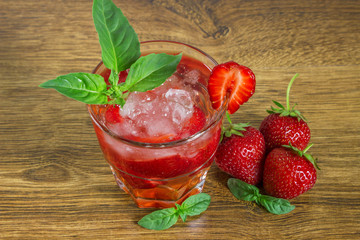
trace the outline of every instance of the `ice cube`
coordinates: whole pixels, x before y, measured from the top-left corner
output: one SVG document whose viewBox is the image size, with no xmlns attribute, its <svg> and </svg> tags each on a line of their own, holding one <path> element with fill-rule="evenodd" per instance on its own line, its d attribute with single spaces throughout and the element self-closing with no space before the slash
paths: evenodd
<svg viewBox="0 0 360 240">
<path fill-rule="evenodd" d="M 141 137 L 156 137 L 177 135 L 186 121 L 192 116 L 194 109 L 192 95 L 187 89 L 180 77 L 173 75 L 161 86 L 153 90 L 145 92 L 134 92 L 130 93 L 125 105 L 121 108 L 120 113 L 124 120 L 123 126 L 121 126 L 122 135 L 129 135 Z"/>
<path fill-rule="evenodd" d="M 193 84 L 193 85 L 197 83 L 201 75 L 200 74 L 199 70 L 193 69 L 195 70 L 188 71 L 190 72 L 185 73 L 184 77 L 184 81 L 188 83 Z"/>
<path fill-rule="evenodd" d="M 174 74 L 166 80 L 163 84 L 156 88 L 150 91 L 158 95 L 162 95 L 162 94 L 166 93 L 167 90 L 173 88 L 181 88 L 182 82 L 181 84 L 182 79 L 183 78 L 181 78 L 175 74 Z"/>
<path fill-rule="evenodd" d="M 158 116 L 158 118 L 148 121 L 144 124 L 145 129 L 147 129 L 147 134 L 150 136 L 169 136 L 169 138 L 176 135 L 176 131 L 173 124 L 169 118 L 163 118 L 165 117 L 159 118 Z"/>
<path fill-rule="evenodd" d="M 184 90 L 180 89 L 170 89 L 166 92 L 165 97 L 168 102 L 170 110 L 168 114 L 176 125 L 181 125 L 192 115 L 193 111 L 193 104 L 190 93 Z"/>
<path fill-rule="evenodd" d="M 153 109 L 153 104 L 152 102 L 157 99 L 157 95 L 155 93 L 151 92 L 134 92 L 129 95 L 129 96 L 125 104 L 121 109 L 119 114 L 123 117 L 127 117 L 134 120 L 135 119 L 141 114 L 143 113 L 147 113 Z"/>
<path fill-rule="evenodd" d="M 126 118 L 120 123 L 118 123 L 111 126 L 111 130 L 117 135 L 123 137 L 133 136 L 137 136 L 140 134 L 140 130 L 134 121 L 128 118 Z"/>
<path fill-rule="evenodd" d="M 165 98 L 169 101 L 178 103 L 182 105 L 186 108 L 188 108 L 192 110 L 193 106 L 192 100 L 191 96 L 189 92 L 181 89 L 169 89 L 165 94 Z"/>
</svg>

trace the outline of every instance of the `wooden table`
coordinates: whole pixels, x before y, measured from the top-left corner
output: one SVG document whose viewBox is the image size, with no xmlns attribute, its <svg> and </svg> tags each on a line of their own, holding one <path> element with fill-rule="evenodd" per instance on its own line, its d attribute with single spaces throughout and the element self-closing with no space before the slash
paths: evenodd
<svg viewBox="0 0 360 240">
<path fill-rule="evenodd" d="M 273 215 L 253 204 L 237 200 L 225 186 L 229 176 L 212 165 L 204 191 L 212 196 L 212 201 L 208 210 L 199 216 L 189 217 L 186 223 L 180 221 L 168 230 L 158 232 L 145 229 L 137 225 L 137 221 L 154 210 L 137 208 L 128 195 L 119 190 L 102 155 L 85 106 L 50 90 L 40 89 L 38 84 L 62 74 L 84 71 L 90 72 L 100 60 L 101 52 L 91 14 L 92 0 L 35 0 L 0 0 L 0 130 L 0 239 L 262 239 L 360 239 L 360 185 L 359 181 L 360 123 L 360 3 L 355 0 L 310 1 L 285 0 L 229 1 L 225 0 L 213 1 L 136 0 L 132 1 L 115 0 L 136 30 L 141 40 L 163 39 L 181 41 L 203 49 L 219 62 L 234 60 L 253 69 L 257 78 L 256 94 L 235 115 L 238 121 L 250 122 L 258 128 L 273 99 L 284 103 L 287 84 L 295 73 L 301 74 L 293 85 L 291 99 L 309 120 L 314 145 L 310 151 L 319 161 L 318 181 L 312 190 L 290 201 L 297 209 L 286 215 Z"/>
</svg>

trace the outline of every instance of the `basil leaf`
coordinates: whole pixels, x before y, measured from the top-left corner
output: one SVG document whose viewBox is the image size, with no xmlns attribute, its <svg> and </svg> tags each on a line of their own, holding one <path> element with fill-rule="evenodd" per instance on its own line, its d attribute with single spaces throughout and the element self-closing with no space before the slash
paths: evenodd
<svg viewBox="0 0 360 240">
<path fill-rule="evenodd" d="M 164 230 L 169 228 L 177 222 L 179 216 L 176 209 L 174 208 L 168 208 L 166 209 L 158 210 L 151 213 L 145 216 L 139 221 L 138 222 L 139 225 L 145 228 L 153 230 Z"/>
<path fill-rule="evenodd" d="M 273 196 L 261 195 L 257 201 L 257 202 L 265 208 L 270 212 L 274 214 L 280 215 L 281 214 L 285 214 L 291 212 L 294 208 L 295 210 L 295 206 L 290 204 L 290 202 L 284 199 L 272 197 Z"/>
<path fill-rule="evenodd" d="M 259 193 L 259 189 L 255 186 L 246 183 L 238 179 L 230 178 L 228 181 L 228 186 L 230 190 L 235 196 L 237 198 L 241 200 L 250 201 L 256 201 L 256 203 L 261 205 L 265 208 L 271 213 L 276 214 L 284 214 L 290 212 L 296 207 L 292 205 L 291 206 L 290 202 L 284 199 L 272 197 L 272 196 L 263 195 Z"/>
<path fill-rule="evenodd" d="M 255 201 L 260 195 L 259 190 L 257 187 L 250 184 L 248 184 L 238 179 L 234 178 L 230 178 L 227 183 L 228 187 L 235 197 L 241 200 L 250 201 Z"/>
<path fill-rule="evenodd" d="M 169 55 L 164 53 L 158 54 L 153 53 L 139 58 L 131 67 L 124 85 L 122 87 L 127 90 L 131 92 L 135 91 L 144 92 L 155 88 L 159 86 L 176 71 L 176 68 L 181 59 L 182 55 Z"/>
<path fill-rule="evenodd" d="M 191 196 L 184 201 L 180 207 L 179 211 L 183 214 L 187 216 L 193 216 L 198 215 L 205 211 L 208 207 L 210 203 L 211 199 L 210 195 L 209 195 L 205 193 L 201 193 Z M 183 221 L 185 221 L 184 219 L 183 217 Z"/>
<path fill-rule="evenodd" d="M 60 93 L 66 96 L 87 104 L 107 104 L 107 94 L 106 96 L 107 87 L 105 82 L 102 76 L 94 74 L 86 73 L 71 73 L 69 74 L 60 76 L 55 79 L 43 83 L 39 86 L 43 88 L 52 88 L 56 90 Z"/>
<path fill-rule="evenodd" d="M 110 0 L 94 0 L 93 5 L 93 17 L 96 30 L 98 34 L 102 52 L 102 59 L 105 66 L 110 69 L 118 73 L 123 70 L 127 69 L 140 57 L 140 44 L 137 35 L 120 9 Z"/>
</svg>

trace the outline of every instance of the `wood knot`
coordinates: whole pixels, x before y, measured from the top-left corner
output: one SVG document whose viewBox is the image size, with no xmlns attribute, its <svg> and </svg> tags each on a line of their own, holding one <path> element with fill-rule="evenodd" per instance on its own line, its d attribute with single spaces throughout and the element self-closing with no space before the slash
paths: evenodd
<svg viewBox="0 0 360 240">
<path fill-rule="evenodd" d="M 40 182 L 62 182 L 67 181 L 70 175 L 69 173 L 66 169 L 55 164 L 52 164 L 48 165 L 35 168 L 28 169 L 23 172 L 23 176 L 27 181 Z"/>
<path fill-rule="evenodd" d="M 211 37 L 217 39 L 227 35 L 229 32 L 229 27 L 219 24 L 213 12 L 214 5 L 212 1 L 204 1 L 198 2 L 190 0 L 176 1 L 178 0 L 152 0 L 151 3 L 156 6 L 165 8 L 175 13 L 176 14 L 189 20 L 197 26 L 204 34 L 205 38 Z"/>
</svg>

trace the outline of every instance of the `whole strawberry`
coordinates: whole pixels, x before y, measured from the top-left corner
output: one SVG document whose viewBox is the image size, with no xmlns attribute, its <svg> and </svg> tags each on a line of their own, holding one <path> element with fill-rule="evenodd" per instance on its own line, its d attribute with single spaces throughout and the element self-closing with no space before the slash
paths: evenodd
<svg viewBox="0 0 360 240">
<path fill-rule="evenodd" d="M 263 135 L 265 140 L 266 146 L 266 151 L 269 152 L 273 149 L 291 143 L 295 147 L 303 151 L 309 143 L 311 134 L 306 120 L 299 111 L 294 109 L 295 105 L 293 108 L 290 108 L 289 99 L 289 95 L 291 86 L 298 74 L 296 74 L 291 80 L 288 86 L 286 100 L 287 105 L 286 110 L 283 105 L 275 101 L 273 101 L 279 108 L 271 107 L 271 110 L 266 110 L 270 115 L 265 118 L 261 124 L 259 130 Z"/>
<path fill-rule="evenodd" d="M 278 198 L 291 199 L 296 197 L 312 188 L 316 182 L 317 176 L 315 167 L 318 168 L 315 159 L 310 155 L 305 152 L 313 145 L 310 145 L 302 151 L 290 145 L 273 149 L 267 156 L 265 162 L 263 176 L 263 186 L 265 191 L 270 195 Z"/>
<path fill-rule="evenodd" d="M 232 124 L 229 114 L 227 112 L 227 118 L 230 124 L 229 128 L 225 128 L 223 132 L 225 136 L 223 138 L 216 153 L 216 163 L 220 169 L 234 177 L 250 184 L 255 185 L 261 183 L 265 152 L 265 142 L 263 136 L 256 128 L 249 126 L 249 124 Z"/>
</svg>

